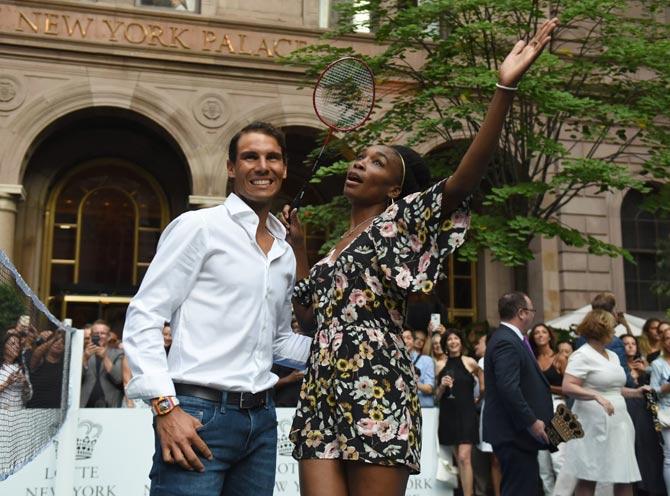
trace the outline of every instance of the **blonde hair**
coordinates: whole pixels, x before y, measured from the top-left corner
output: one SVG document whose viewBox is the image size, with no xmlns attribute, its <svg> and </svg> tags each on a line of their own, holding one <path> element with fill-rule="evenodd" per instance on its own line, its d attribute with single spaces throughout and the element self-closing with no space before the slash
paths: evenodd
<svg viewBox="0 0 670 496">
<path fill-rule="evenodd" d="M 616 320 L 610 312 L 600 309 L 596 309 L 589 312 L 584 318 L 577 328 L 577 333 L 587 339 L 591 339 L 606 343 L 610 341 L 614 333 L 614 329 L 617 324 Z"/>
<path fill-rule="evenodd" d="M 665 334 L 670 331 L 670 327 L 669 327 L 663 331 L 659 335 L 661 345 L 660 348 L 660 355 L 664 357 L 665 357 L 669 356 L 666 353 L 662 343 L 663 343 L 663 339 Z M 663 324 L 667 324 L 668 323 L 662 321 L 659 324 L 659 329 Z"/>
</svg>

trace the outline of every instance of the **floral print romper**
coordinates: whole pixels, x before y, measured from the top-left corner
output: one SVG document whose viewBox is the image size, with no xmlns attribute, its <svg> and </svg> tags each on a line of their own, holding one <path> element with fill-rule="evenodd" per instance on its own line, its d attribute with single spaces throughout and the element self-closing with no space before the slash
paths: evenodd
<svg viewBox="0 0 670 496">
<path fill-rule="evenodd" d="M 409 195 L 391 206 L 379 216 L 333 260 L 331 254 L 311 268 L 310 275 L 296 285 L 294 296 L 301 305 L 314 306 L 317 328 L 290 436 L 295 445 L 293 456 L 297 459 L 333 459 L 356 460 L 387 466 L 406 465 L 412 473 L 419 473 L 421 446 L 421 413 L 412 363 L 402 340 L 406 296 L 411 292 L 430 292 L 439 278 L 443 277 L 448 255 L 463 243 L 470 219 L 466 200 L 449 218 L 443 219 L 441 209 L 443 180 L 426 191 Z"/>
</svg>

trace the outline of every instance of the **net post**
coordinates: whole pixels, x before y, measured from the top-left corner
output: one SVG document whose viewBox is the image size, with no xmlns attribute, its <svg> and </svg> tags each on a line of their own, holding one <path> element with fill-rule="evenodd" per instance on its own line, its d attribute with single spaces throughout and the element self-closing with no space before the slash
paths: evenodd
<svg viewBox="0 0 670 496">
<path fill-rule="evenodd" d="M 58 450 L 56 462 L 56 474 L 54 488 L 56 495 L 70 495 L 74 493 L 74 479 L 76 456 L 76 442 L 79 418 L 83 352 L 84 334 L 83 329 L 76 329 L 71 335 L 69 378 L 68 377 L 69 391 L 69 404 L 67 408 L 66 417 L 58 437 Z"/>
</svg>

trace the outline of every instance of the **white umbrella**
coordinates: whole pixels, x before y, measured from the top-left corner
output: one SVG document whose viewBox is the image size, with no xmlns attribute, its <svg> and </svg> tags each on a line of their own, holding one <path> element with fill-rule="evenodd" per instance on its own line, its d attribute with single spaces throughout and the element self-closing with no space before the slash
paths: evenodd
<svg viewBox="0 0 670 496">
<path fill-rule="evenodd" d="M 592 308 L 590 304 L 583 307 L 546 322 L 547 325 L 554 328 L 569 330 L 574 326 L 578 325 Z M 633 335 L 637 336 L 641 335 L 645 319 L 626 313 L 624 315 L 630 327 L 630 329 Z M 626 328 L 622 325 L 618 325 L 614 332 L 619 336 L 626 333 Z"/>
</svg>

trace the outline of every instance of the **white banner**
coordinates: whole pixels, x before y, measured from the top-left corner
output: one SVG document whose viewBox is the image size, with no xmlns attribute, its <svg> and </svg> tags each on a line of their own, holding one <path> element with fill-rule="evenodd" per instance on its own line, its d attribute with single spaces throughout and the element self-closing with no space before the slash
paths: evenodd
<svg viewBox="0 0 670 496">
<path fill-rule="evenodd" d="M 80 409 L 77 433 L 73 496 L 149 496 L 149 473 L 154 447 L 151 412 L 146 409 Z M 0 484 L 0 494 L 10 496 L 67 496 L 55 494 L 54 485 L 58 452 L 58 442 L 56 441 L 24 468 Z M 422 474 L 410 477 L 406 496 L 450 496 L 452 490 L 435 480 L 436 462 L 437 409 L 425 409 L 423 416 Z M 294 410 L 290 408 L 278 408 L 277 412 L 278 422 L 278 448 L 274 496 L 299 496 L 298 464 L 291 456 L 292 445 L 287 439 Z"/>
</svg>

